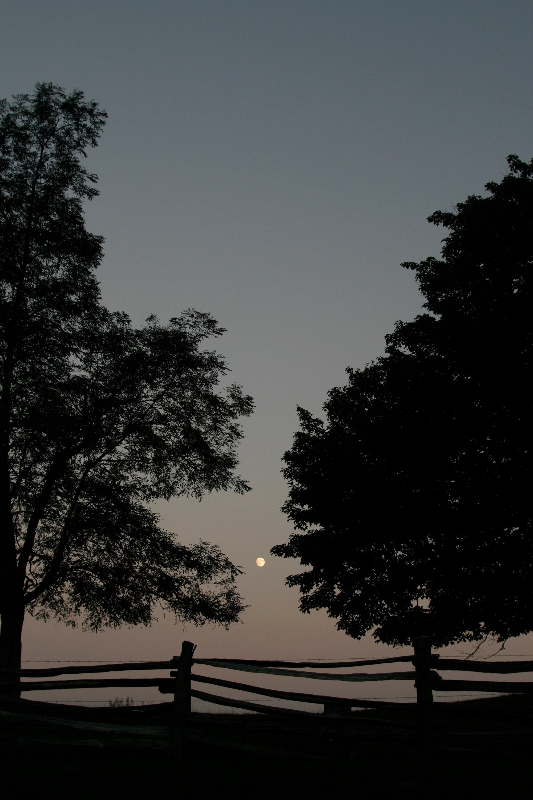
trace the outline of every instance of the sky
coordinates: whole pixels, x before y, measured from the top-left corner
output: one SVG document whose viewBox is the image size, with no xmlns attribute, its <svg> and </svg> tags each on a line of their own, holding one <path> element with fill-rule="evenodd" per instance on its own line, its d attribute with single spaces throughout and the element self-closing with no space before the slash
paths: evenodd
<svg viewBox="0 0 533 800">
<path fill-rule="evenodd" d="M 390 650 L 367 637 L 358 643 L 337 630 L 324 613 L 300 614 L 297 590 L 284 586 L 285 577 L 299 568 L 298 562 L 270 557 L 270 547 L 287 540 L 292 528 L 280 509 L 287 495 L 281 460 L 297 428 L 297 405 L 320 415 L 329 389 L 346 383 L 346 367 L 361 368 L 384 352 L 384 338 L 398 320 L 410 320 L 422 309 L 413 274 L 399 264 L 438 255 L 443 232 L 425 221 L 435 209 L 448 209 L 506 173 L 506 156 L 514 152 L 525 161 L 533 157 L 533 6 L 520 0 L 190 0 L 0 0 L 0 97 L 31 92 L 36 81 L 54 82 L 69 91 L 77 87 L 109 113 L 98 148 L 88 153 L 87 167 L 99 175 L 100 196 L 86 206 L 87 229 L 105 237 L 105 259 L 99 270 L 103 301 L 110 309 L 126 311 L 138 326 L 153 312 L 164 322 L 189 307 L 212 314 L 227 331 L 216 344 L 231 369 L 226 382 L 238 382 L 255 400 L 256 412 L 244 425 L 239 471 L 254 489 L 245 496 L 218 494 L 199 502 L 182 498 L 157 504 L 164 526 L 185 542 L 214 541 L 244 571 L 238 585 L 249 608 L 229 631 L 178 625 L 166 616 L 151 627 L 88 634 L 52 623 L 26 623 L 23 659 L 162 659 L 179 653 L 183 637 L 198 643 L 197 655 L 269 658 L 335 658 L 388 655 Z M 527 637 L 508 644 L 508 652 L 533 652 L 533 640 Z M 260 555 L 267 561 L 262 569 L 254 564 Z"/>
</svg>

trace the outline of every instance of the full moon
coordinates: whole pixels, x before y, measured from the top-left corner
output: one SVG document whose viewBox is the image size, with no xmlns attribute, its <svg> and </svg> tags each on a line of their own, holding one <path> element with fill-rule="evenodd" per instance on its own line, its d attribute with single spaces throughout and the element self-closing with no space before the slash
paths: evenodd
<svg viewBox="0 0 533 800">
<path fill-rule="evenodd" d="M 256 562 L 257 566 L 262 567 L 265 565 L 265 559 L 261 557 L 260 557 L 256 559 Z"/>
</svg>

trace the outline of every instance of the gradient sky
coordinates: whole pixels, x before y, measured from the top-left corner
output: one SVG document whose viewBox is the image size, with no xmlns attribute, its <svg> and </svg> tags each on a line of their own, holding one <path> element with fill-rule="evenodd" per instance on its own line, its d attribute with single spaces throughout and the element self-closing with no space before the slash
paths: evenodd
<svg viewBox="0 0 533 800">
<path fill-rule="evenodd" d="M 164 322 L 189 307 L 211 313 L 228 332 L 216 343 L 232 370 L 227 382 L 238 382 L 255 398 L 257 410 L 245 426 L 240 472 L 254 488 L 246 497 L 217 495 L 199 502 L 182 499 L 158 505 L 165 525 L 187 543 L 201 538 L 217 543 L 245 572 L 239 586 L 250 608 L 229 632 L 176 626 L 166 617 L 147 631 L 140 628 L 90 635 L 52 624 L 27 623 L 23 658 L 163 658 L 178 653 L 183 636 L 199 643 L 198 655 L 295 658 L 382 655 L 387 649 L 368 638 L 358 643 L 339 633 L 323 613 L 303 616 L 297 610 L 298 592 L 284 587 L 284 579 L 299 564 L 269 557 L 270 547 L 287 539 L 291 528 L 279 509 L 287 495 L 280 463 L 297 427 L 297 404 L 319 415 L 329 389 L 345 382 L 345 367 L 360 368 L 383 353 L 384 338 L 398 319 L 411 319 L 422 307 L 413 276 L 399 263 L 438 255 L 443 232 L 425 221 L 435 209 L 448 209 L 506 173 L 506 155 L 533 156 L 533 6 L 520 0 L 282 0 L 3 0 L 0 4 L 0 97 L 32 91 L 36 81 L 50 81 L 97 100 L 110 116 L 97 150 L 89 152 L 88 167 L 99 175 L 100 196 L 87 206 L 87 229 L 105 237 L 105 260 L 99 272 L 104 302 L 112 309 L 126 310 L 137 325 L 153 312 Z M 533 652 L 531 638 L 509 643 L 508 652 Z M 262 570 L 254 565 L 258 555 L 267 559 Z"/>
</svg>

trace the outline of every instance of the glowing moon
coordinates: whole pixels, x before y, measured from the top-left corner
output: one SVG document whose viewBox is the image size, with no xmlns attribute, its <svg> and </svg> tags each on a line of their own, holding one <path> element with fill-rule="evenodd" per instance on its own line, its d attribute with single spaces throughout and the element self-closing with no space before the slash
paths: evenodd
<svg viewBox="0 0 533 800">
<path fill-rule="evenodd" d="M 265 559 L 261 557 L 260 557 L 256 559 L 256 563 L 258 567 L 263 567 L 265 564 Z"/>
</svg>

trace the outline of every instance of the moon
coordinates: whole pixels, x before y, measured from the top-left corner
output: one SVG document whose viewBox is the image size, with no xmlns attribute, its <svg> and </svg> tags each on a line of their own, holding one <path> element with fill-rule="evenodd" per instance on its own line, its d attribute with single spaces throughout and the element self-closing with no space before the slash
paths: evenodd
<svg viewBox="0 0 533 800">
<path fill-rule="evenodd" d="M 256 563 L 258 567 L 263 567 L 265 564 L 265 559 L 261 557 L 260 557 L 256 559 Z"/>
</svg>

